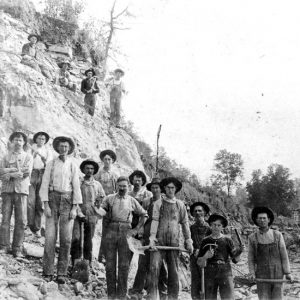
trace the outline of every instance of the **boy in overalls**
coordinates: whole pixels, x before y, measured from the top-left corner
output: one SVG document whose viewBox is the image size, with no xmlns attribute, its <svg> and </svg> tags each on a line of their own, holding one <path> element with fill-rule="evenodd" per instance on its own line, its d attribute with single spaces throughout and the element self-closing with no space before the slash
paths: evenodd
<svg viewBox="0 0 300 300">
<path fill-rule="evenodd" d="M 282 235 L 278 230 L 269 229 L 274 220 L 274 215 L 271 209 L 264 207 L 255 207 L 252 212 L 252 220 L 259 228 L 259 230 L 249 236 L 249 248 L 248 257 L 249 271 L 253 280 L 256 276 L 256 280 L 261 279 L 283 279 L 284 274 L 287 280 L 292 280 L 288 256 L 284 240 Z M 283 299 L 282 283 L 269 283 L 257 281 L 257 289 L 259 300 L 265 300 L 270 299 L 275 300 L 279 300 Z"/>
</svg>

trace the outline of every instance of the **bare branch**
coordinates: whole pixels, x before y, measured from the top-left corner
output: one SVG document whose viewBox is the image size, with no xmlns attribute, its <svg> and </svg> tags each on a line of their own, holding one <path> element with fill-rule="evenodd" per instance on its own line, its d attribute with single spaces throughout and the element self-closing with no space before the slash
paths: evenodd
<svg viewBox="0 0 300 300">
<path fill-rule="evenodd" d="M 116 19 L 126 12 L 128 9 L 128 5 L 125 9 L 115 16 L 114 15 L 113 19 Z"/>
<path fill-rule="evenodd" d="M 128 30 L 132 28 L 124 28 L 114 27 L 115 30 Z"/>
</svg>

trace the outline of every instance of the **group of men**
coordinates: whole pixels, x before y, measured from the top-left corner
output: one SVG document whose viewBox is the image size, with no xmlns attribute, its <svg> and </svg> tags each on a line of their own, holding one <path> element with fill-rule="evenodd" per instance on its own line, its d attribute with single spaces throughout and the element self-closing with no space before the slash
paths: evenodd
<svg viewBox="0 0 300 300">
<path fill-rule="evenodd" d="M 29 43 L 24 44 L 22 48 L 22 58 L 21 63 L 28 66 L 41 73 L 47 78 L 52 81 L 54 80 L 58 85 L 69 89 L 75 92 L 77 91 L 76 83 L 72 80 L 70 72 L 71 67 L 71 63 L 67 60 L 57 63 L 60 69 L 58 75 L 51 74 L 50 69 L 45 62 L 43 52 L 37 47 L 37 43 L 40 39 L 40 36 L 36 34 L 30 34 L 28 37 Z M 114 70 L 113 76 L 108 78 L 105 82 L 105 85 L 109 92 L 110 96 L 110 108 L 111 112 L 110 117 L 110 122 L 117 127 L 120 127 L 121 113 L 121 100 L 126 91 L 122 78 L 126 74 L 120 67 Z M 94 69 L 90 68 L 84 72 L 86 78 L 81 81 L 81 92 L 85 94 L 84 101 L 84 107 L 87 113 L 94 117 L 95 108 L 96 108 L 97 93 L 99 93 L 99 88 L 97 84 L 97 77 Z"/>
<path fill-rule="evenodd" d="M 114 151 L 108 149 L 100 152 L 100 158 L 104 165 L 101 170 L 97 162 L 91 159 L 84 160 L 78 168 L 71 155 L 76 147 L 71 138 L 62 136 L 54 138 L 52 146 L 59 155 L 54 159 L 46 145 L 50 138 L 46 132 L 38 132 L 33 137 L 34 144 L 30 147 L 30 151 L 24 151 L 24 147 L 27 143 L 27 136 L 22 132 L 13 132 L 10 137 L 11 148 L 0 164 L 0 178 L 2 182 L 2 221 L 0 229 L 0 253 L 11 253 L 16 257 L 22 256 L 22 247 L 26 226 L 39 237 L 43 215 L 45 216 L 45 244 L 43 262 L 43 275 L 46 281 L 54 280 L 54 263 L 57 238 L 59 232 L 59 252 L 57 264 L 57 282 L 61 284 L 66 282 L 70 255 L 72 265 L 81 255 L 91 263 L 92 259 L 93 238 L 97 221 L 102 218 L 102 237 L 98 260 L 105 263 L 108 299 L 129 299 L 142 299 L 144 289 L 147 293 L 147 299 L 178 299 L 179 291 L 179 254 L 182 250 L 180 240 L 182 233 L 185 250 L 190 253 L 191 283 L 191 299 L 217 299 L 218 290 L 222 299 L 234 299 L 234 290 L 230 259 L 236 262 L 244 249 L 242 245 L 235 247 L 231 238 L 221 233 L 228 224 L 228 220 L 222 215 L 214 213 L 206 220 L 210 212 L 208 205 L 202 202 L 193 203 L 189 208 L 195 222 L 190 226 L 188 214 L 185 204 L 175 196 L 182 189 L 182 183 L 172 176 L 164 179 L 154 178 L 148 185 L 146 175 L 137 169 L 129 177 L 123 176 L 118 177 L 112 170 L 112 164 L 118 159 Z M 249 237 L 249 265 L 250 275 L 256 279 L 259 299 L 282 299 L 282 283 L 269 283 L 269 279 L 282 279 L 285 274 L 286 279 L 292 280 L 286 248 L 281 232 L 269 228 L 274 220 L 274 213 L 266 207 L 255 207 L 252 213 L 253 222 L 259 227 L 258 231 Z M 128 237 L 134 237 L 142 240 L 143 245 L 149 246 L 144 255 L 139 256 L 138 269 L 132 288 L 128 291 L 127 283 L 130 263 L 133 255 L 128 246 Z M 13 210 L 15 215 L 15 224 L 12 244 L 10 250 L 10 222 Z M 80 180 L 79 169 L 84 174 Z M 82 250 L 80 240 L 84 239 Z"/>
</svg>

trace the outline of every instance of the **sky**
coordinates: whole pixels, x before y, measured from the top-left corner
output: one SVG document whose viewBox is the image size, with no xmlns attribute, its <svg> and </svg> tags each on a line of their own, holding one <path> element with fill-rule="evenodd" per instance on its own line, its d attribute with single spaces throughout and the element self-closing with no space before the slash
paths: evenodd
<svg viewBox="0 0 300 300">
<path fill-rule="evenodd" d="M 126 31 L 118 31 L 115 38 L 126 58 L 122 57 L 117 64 L 112 62 L 111 67 L 123 67 L 126 73 L 124 80 L 129 94 L 124 97 L 122 104 L 126 119 L 133 121 L 141 137 L 155 149 L 157 128 L 162 123 L 160 145 L 165 148 L 169 156 L 195 173 L 204 182 L 212 173 L 214 155 L 222 149 L 241 154 L 244 161 L 245 180 L 249 180 L 252 171 L 259 168 L 264 171 L 272 163 L 277 163 L 289 168 L 293 177 L 300 177 L 300 82 L 300 16 L 299 1 L 262 1 L 220 0 L 216 1 L 190 0 L 118 0 L 117 11 L 128 5 L 135 18 L 125 20 L 125 26 L 131 29 Z M 108 0 L 95 1 L 87 0 L 86 10 L 83 19 L 92 15 L 101 19 L 107 18 L 112 1 Z"/>
</svg>

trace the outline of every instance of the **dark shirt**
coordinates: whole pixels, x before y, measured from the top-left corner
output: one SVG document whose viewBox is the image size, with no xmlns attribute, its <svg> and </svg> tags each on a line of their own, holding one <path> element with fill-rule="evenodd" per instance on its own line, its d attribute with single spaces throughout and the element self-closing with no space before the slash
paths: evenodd
<svg viewBox="0 0 300 300">
<path fill-rule="evenodd" d="M 205 247 L 205 245 L 210 244 L 215 244 L 218 246 L 215 249 L 214 257 L 207 259 L 207 264 L 213 264 L 218 262 L 216 261 L 222 261 L 225 263 L 229 263 L 229 257 L 234 258 L 241 254 L 242 250 L 240 249 L 235 248 L 233 242 L 231 238 L 227 236 L 223 236 L 217 239 L 213 239 L 211 235 L 204 238 L 201 244 L 199 257 L 200 256 L 201 257 L 210 249 L 210 245 Z"/>
<path fill-rule="evenodd" d="M 191 236 L 191 237 L 193 241 L 193 245 L 195 250 L 198 249 L 200 249 L 201 243 L 204 237 L 205 237 L 211 234 L 211 230 L 209 226 L 205 221 L 204 224 L 196 223 L 190 226 Z"/>
<path fill-rule="evenodd" d="M 96 77 L 93 77 L 90 79 L 87 78 L 82 80 L 81 85 L 81 89 L 82 93 L 87 94 L 87 93 L 93 86 L 93 92 L 91 93 L 99 93 L 99 88 L 97 84 L 97 82 L 96 80 L 94 85 L 93 85 L 95 78 Z"/>
</svg>

